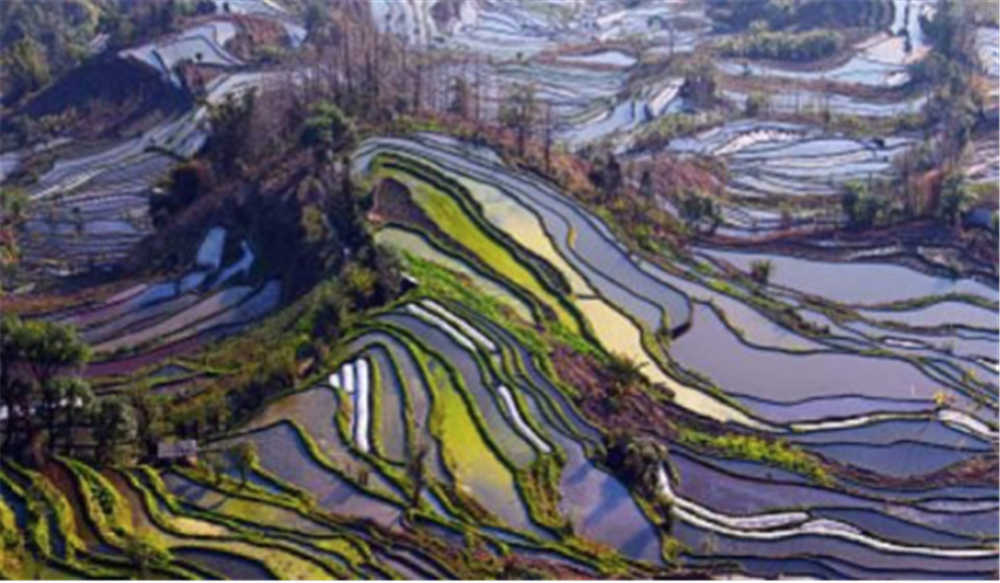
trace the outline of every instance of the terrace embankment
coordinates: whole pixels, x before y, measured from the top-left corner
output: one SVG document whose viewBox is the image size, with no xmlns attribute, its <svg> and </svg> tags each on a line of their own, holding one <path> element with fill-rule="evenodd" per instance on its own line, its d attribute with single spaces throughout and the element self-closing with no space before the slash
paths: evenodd
<svg viewBox="0 0 1000 583">
<path fill-rule="evenodd" d="M 762 447 L 785 448 L 782 437 L 764 433 L 755 434 L 733 424 L 724 424 L 676 406 L 667 399 L 659 399 L 637 385 L 623 387 L 610 371 L 591 357 L 560 348 L 551 354 L 553 363 L 561 378 L 579 390 L 577 405 L 590 422 L 610 433 L 626 428 L 632 431 L 657 437 L 665 441 L 685 443 L 685 431 L 714 436 L 727 435 L 759 440 Z M 917 474 L 900 477 L 874 471 L 813 452 L 799 450 L 803 470 L 809 468 L 813 478 L 828 483 L 833 478 L 870 487 L 903 490 L 921 490 L 927 483 L 972 486 L 978 485 L 997 486 L 998 460 L 995 452 L 967 458 L 929 474 Z M 703 448 L 707 453 L 726 455 L 726 450 L 706 441 L 695 446 Z M 783 465 L 772 461 L 779 469 Z"/>
<path fill-rule="evenodd" d="M 998 259 L 997 248 L 993 241 L 974 230 L 956 234 L 956 230 L 933 220 L 919 220 L 860 232 L 831 229 L 778 232 L 750 239 L 719 234 L 709 238 L 712 242 L 728 247 L 752 249 L 759 252 L 789 255 L 820 261 L 832 261 L 849 262 L 866 260 L 897 263 L 931 275 L 954 277 L 976 277 L 996 284 Z"/>
</svg>

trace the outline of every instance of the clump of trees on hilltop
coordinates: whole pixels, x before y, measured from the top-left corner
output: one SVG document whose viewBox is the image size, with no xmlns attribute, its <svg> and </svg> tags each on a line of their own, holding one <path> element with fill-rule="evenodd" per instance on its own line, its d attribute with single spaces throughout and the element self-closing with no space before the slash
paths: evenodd
<svg viewBox="0 0 1000 583">
<path fill-rule="evenodd" d="M 41 88 L 51 80 L 74 67 L 93 55 L 131 45 L 144 39 L 158 37 L 174 31 L 182 18 L 204 9 L 204 4 L 177 0 L 145 0 L 141 2 L 122 2 L 115 0 L 63 0 L 58 2 L 8 1 L 0 2 L 0 83 L 3 88 L 2 100 L 5 105 L 12 105 Z"/>
</svg>

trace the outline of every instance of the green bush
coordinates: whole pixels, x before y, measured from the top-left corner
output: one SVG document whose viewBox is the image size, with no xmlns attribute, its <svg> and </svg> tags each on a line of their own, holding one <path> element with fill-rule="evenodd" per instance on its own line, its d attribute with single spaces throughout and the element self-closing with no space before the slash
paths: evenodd
<svg viewBox="0 0 1000 583">
<path fill-rule="evenodd" d="M 745 114 L 750 117 L 754 117 L 758 115 L 762 112 L 768 109 L 769 103 L 769 98 L 765 93 L 755 92 L 749 95 L 745 103 Z"/>
<path fill-rule="evenodd" d="M 832 483 L 832 479 L 825 469 L 815 458 L 798 447 L 780 439 L 770 441 L 754 435 L 728 434 L 712 435 L 688 428 L 681 428 L 678 437 L 682 443 L 715 451 L 726 457 L 756 461 L 775 466 L 808 476 L 819 484 L 828 485 Z"/>
</svg>

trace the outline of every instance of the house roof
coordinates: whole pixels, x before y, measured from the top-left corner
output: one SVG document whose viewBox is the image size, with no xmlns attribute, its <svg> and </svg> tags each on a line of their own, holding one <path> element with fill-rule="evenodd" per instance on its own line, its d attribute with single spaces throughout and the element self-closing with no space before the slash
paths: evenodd
<svg viewBox="0 0 1000 583">
<path fill-rule="evenodd" d="M 170 442 L 162 441 L 158 443 L 157 450 L 158 457 L 162 459 L 174 459 L 196 455 L 198 451 L 198 445 L 196 440 L 191 439 Z"/>
</svg>

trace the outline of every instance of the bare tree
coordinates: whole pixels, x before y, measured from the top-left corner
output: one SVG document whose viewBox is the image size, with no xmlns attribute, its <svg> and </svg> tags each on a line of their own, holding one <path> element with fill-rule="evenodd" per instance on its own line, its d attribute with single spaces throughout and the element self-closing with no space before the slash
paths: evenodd
<svg viewBox="0 0 1000 583">
<path fill-rule="evenodd" d="M 531 85 L 516 84 L 506 97 L 500 111 L 500 119 L 504 126 L 513 129 L 516 133 L 518 155 L 524 156 L 526 139 L 532 134 L 537 115 L 538 106 L 535 96 L 535 88 Z"/>
<path fill-rule="evenodd" d="M 417 61 L 414 71 L 415 74 L 413 92 L 413 111 L 418 111 L 422 108 L 421 99 L 423 82 L 424 68 L 422 61 Z"/>
<path fill-rule="evenodd" d="M 553 128 L 552 107 L 550 102 L 546 102 L 545 107 L 544 130 L 544 160 L 546 172 L 549 172 L 551 168 L 551 151 L 553 139 Z"/>
<path fill-rule="evenodd" d="M 482 58 L 477 56 L 475 60 L 474 69 L 474 117 L 477 127 L 481 121 L 482 82 Z"/>
<path fill-rule="evenodd" d="M 448 111 L 457 115 L 463 118 L 468 118 L 469 112 L 469 104 L 470 100 L 468 83 L 462 75 L 454 76 L 451 83 L 451 101 L 448 107 Z"/>
</svg>

